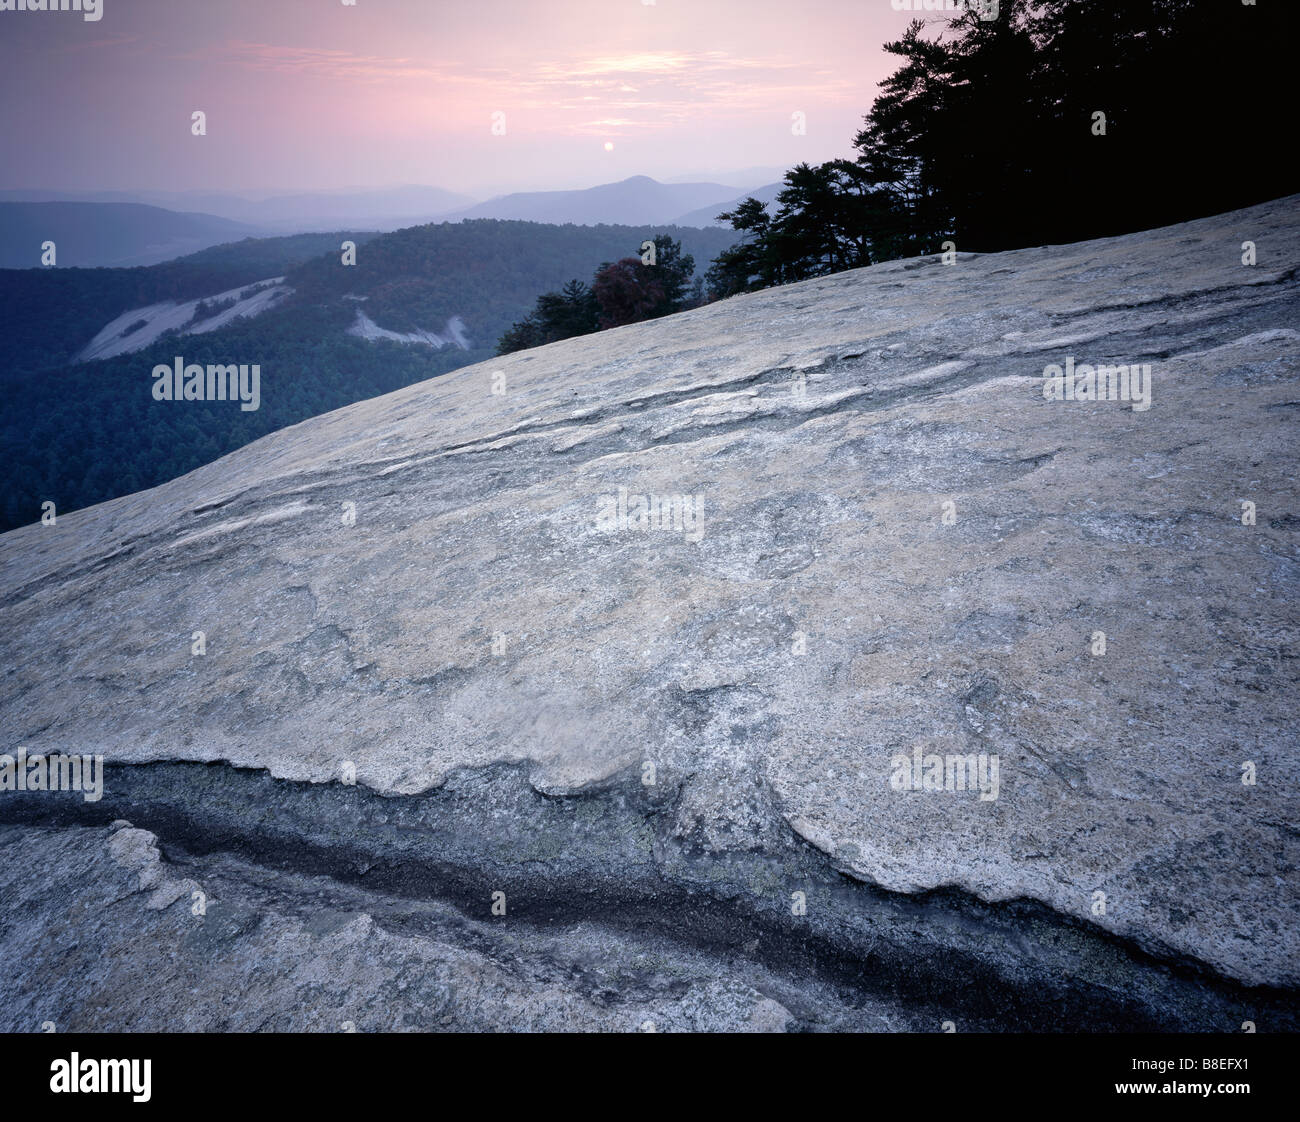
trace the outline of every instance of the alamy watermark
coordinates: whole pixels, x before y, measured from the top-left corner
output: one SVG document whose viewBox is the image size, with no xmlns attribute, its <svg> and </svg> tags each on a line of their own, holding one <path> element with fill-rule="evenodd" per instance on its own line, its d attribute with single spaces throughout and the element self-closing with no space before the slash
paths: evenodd
<svg viewBox="0 0 1300 1122">
<path fill-rule="evenodd" d="M 151 1059 L 106 1059 L 82 1058 L 78 1052 L 71 1052 L 68 1059 L 56 1059 L 51 1064 L 50 1091 L 55 1094 L 66 1093 L 91 1093 L 130 1094 L 135 1102 L 149 1102 L 151 1098 Z"/>
<path fill-rule="evenodd" d="M 103 0 L 0 0 L 0 12 L 17 11 L 81 12 L 86 22 L 98 22 L 103 17 Z"/>
<path fill-rule="evenodd" d="M 1133 411 L 1144 412 L 1152 407 L 1152 368 L 1151 364 L 1103 365 L 1076 364 L 1074 357 L 1067 357 L 1063 368 L 1055 363 L 1044 368 L 1043 396 L 1045 400 L 1090 402 L 1119 400 L 1132 403 Z"/>
<path fill-rule="evenodd" d="M 652 531 L 681 532 L 687 541 L 698 542 L 703 537 L 702 518 L 703 498 L 697 494 L 630 494 L 627 487 L 619 487 L 617 496 L 602 496 L 596 524 L 601 532 Z"/>
<path fill-rule="evenodd" d="M 981 21 L 991 21 L 997 19 L 999 14 L 999 0 L 890 0 L 893 10 L 901 12 L 958 12 L 970 10 L 975 12 Z"/>
<path fill-rule="evenodd" d="M 896 791 L 953 792 L 978 791 L 980 801 L 996 801 L 1000 788 L 1000 763 L 998 754 L 925 754 L 918 745 L 911 755 L 897 754 L 891 758 L 890 786 Z"/>
<path fill-rule="evenodd" d="M 0 792 L 39 791 L 81 791 L 85 802 L 97 802 L 102 798 L 104 787 L 104 759 L 102 755 L 28 754 L 21 748 L 16 755 L 0 755 Z"/>
<path fill-rule="evenodd" d="M 260 365 L 215 365 L 185 364 L 184 359 L 177 355 L 173 365 L 161 364 L 154 367 L 152 373 L 153 380 L 152 397 L 159 401 L 241 401 L 241 411 L 256 411 L 260 405 Z"/>
</svg>

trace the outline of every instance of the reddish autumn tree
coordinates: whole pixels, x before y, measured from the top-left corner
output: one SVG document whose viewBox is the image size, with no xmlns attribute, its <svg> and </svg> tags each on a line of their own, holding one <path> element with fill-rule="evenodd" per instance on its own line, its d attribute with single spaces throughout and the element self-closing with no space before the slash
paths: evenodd
<svg viewBox="0 0 1300 1122">
<path fill-rule="evenodd" d="M 644 320 L 665 302 L 665 288 L 657 277 L 655 267 L 644 265 L 639 258 L 628 257 L 602 267 L 594 277 L 592 288 L 600 313 L 599 323 L 602 330 Z"/>
</svg>

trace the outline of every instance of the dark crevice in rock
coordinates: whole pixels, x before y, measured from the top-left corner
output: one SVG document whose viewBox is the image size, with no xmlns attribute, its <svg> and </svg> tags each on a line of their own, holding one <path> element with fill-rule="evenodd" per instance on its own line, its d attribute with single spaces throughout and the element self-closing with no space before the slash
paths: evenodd
<svg viewBox="0 0 1300 1122">
<path fill-rule="evenodd" d="M 891 1001 L 922 1021 L 952 1019 L 966 1029 L 1047 1031 L 1235 1031 L 1247 1019 L 1276 1029 L 1300 1029 L 1300 995 L 1288 989 L 1246 987 L 1161 947 L 1144 947 L 1032 901 L 989 904 L 955 888 L 912 894 L 887 891 L 845 875 L 832 859 L 778 822 L 762 846 L 717 853 L 676 832 L 681 783 L 661 774 L 658 786 L 643 787 L 637 776 L 615 779 L 579 795 L 542 795 L 529 784 L 525 766 L 500 764 L 454 772 L 442 787 L 418 796 L 381 796 L 363 787 L 292 782 L 226 764 L 166 763 L 107 767 L 103 801 L 87 804 L 79 794 L 0 795 L 0 821 L 38 826 L 103 825 L 122 818 L 159 836 L 165 854 L 202 882 L 205 865 L 233 857 L 264 871 L 263 898 L 294 911 L 293 886 L 303 876 L 392 898 L 382 921 L 409 933 L 421 930 L 419 901 L 438 901 L 477 921 L 487 920 L 492 891 L 506 892 L 509 928 L 551 939 L 580 925 L 596 925 L 715 960 L 721 977 L 748 961 L 780 979 L 787 1008 L 816 1004 L 815 993 L 834 992 L 851 1024 L 854 1009 Z M 808 914 L 792 915 L 792 893 L 805 893 Z"/>
</svg>

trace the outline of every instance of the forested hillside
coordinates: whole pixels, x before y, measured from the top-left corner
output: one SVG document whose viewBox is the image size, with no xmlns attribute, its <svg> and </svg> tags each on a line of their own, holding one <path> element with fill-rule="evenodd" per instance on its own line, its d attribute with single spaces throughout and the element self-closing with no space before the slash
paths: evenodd
<svg viewBox="0 0 1300 1122">
<path fill-rule="evenodd" d="M 732 231 L 664 228 L 557 226 L 511 221 L 477 220 L 411 228 L 382 235 L 326 234 L 239 242 L 151 268 L 0 271 L 0 329 L 10 341 L 0 376 L 4 391 L 0 419 L 0 530 L 37 520 L 47 499 L 63 512 L 157 485 L 286 425 L 492 357 L 499 337 L 528 311 L 538 293 L 640 250 L 642 242 L 657 235 L 676 237 L 704 266 L 736 239 Z M 106 323 L 132 309 L 165 300 L 191 300 L 282 274 L 295 292 L 272 311 L 210 333 L 165 336 L 140 351 L 93 363 L 75 364 L 72 359 Z M 257 411 L 243 411 L 233 402 L 155 402 L 151 370 L 180 356 L 187 363 L 260 365 L 261 399 Z M 439 331 L 452 316 L 462 319 L 469 349 L 365 340 L 349 334 L 361 308 L 379 327 L 398 332 Z M 343 265 L 340 245 L 345 239 L 357 242 L 356 265 Z"/>
<path fill-rule="evenodd" d="M 70 362 L 105 324 L 128 310 L 164 301 L 188 301 L 289 272 L 296 266 L 339 245 L 345 238 L 361 244 L 376 236 L 374 232 L 332 232 L 263 239 L 249 239 L 209 248 L 167 263 L 144 267 L 120 268 L 40 268 L 0 270 L 0 336 L 6 343 L 0 362 L 0 372 L 6 379 L 16 373 L 48 370 Z"/>
</svg>

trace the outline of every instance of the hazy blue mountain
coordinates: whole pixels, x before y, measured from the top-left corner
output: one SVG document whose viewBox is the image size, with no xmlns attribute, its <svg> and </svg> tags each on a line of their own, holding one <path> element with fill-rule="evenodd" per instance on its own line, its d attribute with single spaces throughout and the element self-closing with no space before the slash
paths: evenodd
<svg viewBox="0 0 1300 1122">
<path fill-rule="evenodd" d="M 392 188 L 322 192 L 305 192 L 248 199 L 234 195 L 206 197 L 202 209 L 281 232 L 300 232 L 325 228 L 359 227 L 388 230 L 425 223 L 473 202 L 469 197 L 431 186 L 401 186 Z"/>
<path fill-rule="evenodd" d="M 258 232 L 249 226 L 209 214 L 177 212 L 135 203 L 49 202 L 0 202 L 0 268 L 40 268 L 43 242 L 55 242 L 58 267 L 125 266 L 150 265 Z"/>
<path fill-rule="evenodd" d="M 104 191 L 79 193 L 36 190 L 0 190 L 0 202 L 76 202 L 144 204 L 176 211 L 199 212 L 255 227 L 261 233 L 291 234 L 326 229 L 355 228 L 390 230 L 420 224 L 474 203 L 472 198 L 436 187 L 415 185 L 386 188 L 268 194 L 223 192 L 138 192 Z"/>
<path fill-rule="evenodd" d="M 707 182 L 724 184 L 733 187 L 735 192 L 751 190 L 768 183 L 779 180 L 784 176 L 786 168 L 777 166 L 753 166 L 740 169 L 730 169 L 723 171 L 672 176 L 664 179 L 665 183 Z"/>
<path fill-rule="evenodd" d="M 505 195 L 446 216 L 449 221 L 470 218 L 493 218 L 561 224 L 598 225 L 636 225 L 671 222 L 680 214 L 733 198 L 736 189 L 715 183 L 664 184 L 646 176 L 635 176 L 622 181 L 579 190 L 527 192 Z"/>
<path fill-rule="evenodd" d="M 769 214 L 775 209 L 771 205 L 784 186 L 784 182 L 773 182 L 717 204 L 707 205 L 676 217 L 675 224 L 683 226 L 700 227 L 727 225 L 717 221 L 716 216 L 721 213 L 729 211 L 749 197 L 754 197 L 769 205 Z"/>
</svg>

